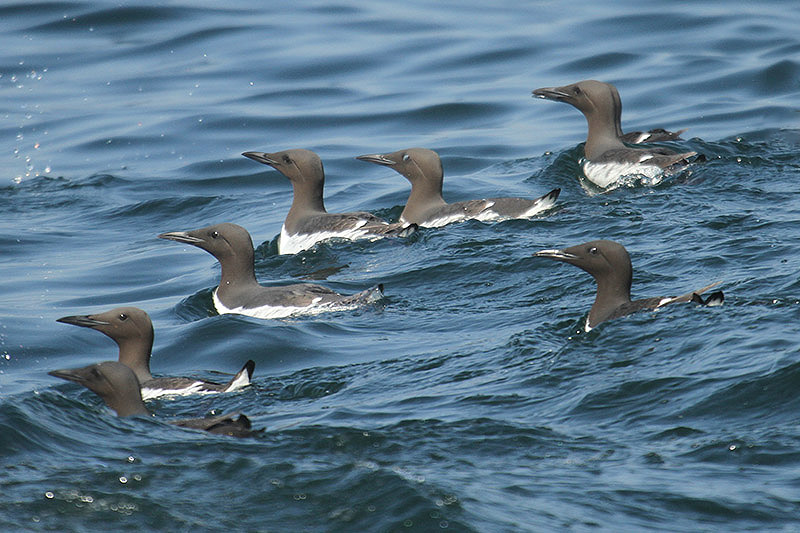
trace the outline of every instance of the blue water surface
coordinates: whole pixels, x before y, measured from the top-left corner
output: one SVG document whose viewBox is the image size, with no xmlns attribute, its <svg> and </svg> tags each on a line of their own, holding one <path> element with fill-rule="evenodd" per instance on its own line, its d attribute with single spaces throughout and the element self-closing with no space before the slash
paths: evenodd
<svg viewBox="0 0 800 533">
<path fill-rule="evenodd" d="M 0 149 L 5 163 L 0 178 L 0 406 L 0 529 L 75 531 L 796 531 L 800 526 L 800 176 L 800 11 L 794 2 L 455 2 L 124 2 L 56 0 L 0 4 Z M 239 155 L 246 150 L 314 149 L 326 164 L 326 205 L 330 211 L 366 210 L 396 221 L 408 195 L 409 183 L 390 169 L 356 161 L 354 155 L 429 147 L 442 154 L 447 201 L 499 196 L 535 197 L 561 187 L 558 206 L 542 217 L 493 223 L 470 221 L 394 239 L 323 244 L 295 256 L 279 256 L 275 242 L 293 194 L 282 174 Z M 152 372 L 224 380 L 249 358 L 257 362 L 253 386 L 229 395 L 162 399 L 150 403 L 153 419 L 117 418 L 91 392 L 47 375 L 47 371 L 116 359 L 116 345 L 99 333 L 54 322 L 58 317 L 104 311 L 125 304 L 148 311 L 156 327 Z M 701 152 L 708 160 L 654 186 L 633 184 L 607 192 L 593 190 L 579 179 L 586 120 L 571 106 L 531 98 L 531 89 L 595 78 L 616 84 L 623 98 L 623 129 L 689 129 L 664 147 Z M 247 227 L 256 242 L 256 275 L 265 285 L 314 280 L 347 294 L 384 282 L 386 300 L 354 311 L 270 321 L 214 313 L 211 294 L 220 276 L 215 258 L 194 247 L 158 240 L 156 234 L 227 221 Z M 622 242 L 634 263 L 634 297 L 676 295 L 721 279 L 726 298 L 724 307 L 671 306 L 602 324 L 587 334 L 581 328 L 595 293 L 592 279 L 578 268 L 532 257 L 536 250 L 569 246 L 600 237 Z M 171 427 L 171 418 L 243 411 L 263 433 L 241 440 Z"/>
</svg>

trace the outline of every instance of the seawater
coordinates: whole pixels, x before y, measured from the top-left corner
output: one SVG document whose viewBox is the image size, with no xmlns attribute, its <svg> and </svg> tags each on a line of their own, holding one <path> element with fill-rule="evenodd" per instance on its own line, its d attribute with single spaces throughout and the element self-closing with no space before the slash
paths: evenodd
<svg viewBox="0 0 800 533">
<path fill-rule="evenodd" d="M 95 1 L 7 2 L 0 6 L 3 171 L 0 175 L 0 288 L 4 302 L 0 325 L 0 528 L 6 531 L 211 530 L 288 531 L 793 531 L 798 529 L 800 476 L 800 207 L 800 13 L 792 2 L 491 3 L 467 2 L 168 3 L 152 5 Z M 392 170 L 356 161 L 353 156 L 416 146 L 435 149 L 443 158 L 447 201 L 502 196 L 537 197 L 558 186 L 563 192 L 554 211 L 529 221 L 468 222 L 422 231 L 407 239 L 324 244 L 294 256 L 279 256 L 275 240 L 292 199 L 284 176 L 239 154 L 304 147 L 319 152 L 326 168 L 326 204 L 330 211 L 366 210 L 396 221 L 410 186 Z M 249 357 L 256 361 L 254 386 L 230 395 L 154 400 L 152 419 L 118 419 L 90 392 L 48 376 L 47 371 L 117 358 L 114 344 L 99 333 L 54 322 L 60 316 L 106 310 L 123 304 L 145 308 L 156 325 L 153 373 L 223 380 Z M 636 183 L 606 193 L 584 187 L 578 176 L 586 123 L 573 107 L 531 99 L 530 90 L 583 79 L 611 81 L 621 90 L 623 129 L 689 128 L 683 139 L 664 146 L 704 153 L 709 161 L 651 187 Z M 156 239 L 160 232 L 192 229 L 226 220 L 246 226 L 256 241 L 256 275 L 265 285 L 312 280 L 346 293 L 385 283 L 385 302 L 348 312 L 268 321 L 213 313 L 212 294 L 220 272 L 213 258 L 200 250 Z M 531 257 L 539 249 L 574 245 L 595 238 L 618 240 L 632 253 L 635 297 L 675 295 L 722 279 L 724 307 L 671 306 L 609 322 L 585 334 L 580 327 L 595 294 L 592 279 L 577 268 Z M 264 433 L 239 441 L 166 425 L 171 418 L 244 411 Z"/>
</svg>

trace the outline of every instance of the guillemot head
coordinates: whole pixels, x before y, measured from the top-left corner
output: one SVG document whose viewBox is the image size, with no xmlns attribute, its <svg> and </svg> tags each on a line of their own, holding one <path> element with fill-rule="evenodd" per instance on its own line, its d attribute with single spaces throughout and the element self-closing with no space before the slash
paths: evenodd
<svg viewBox="0 0 800 533">
<path fill-rule="evenodd" d="M 595 80 L 585 80 L 572 84 L 559 87 L 549 87 L 536 89 L 532 93 L 534 97 L 569 103 L 587 115 L 595 113 L 599 110 L 609 109 L 614 110 L 619 104 L 619 95 L 617 89 L 611 84 Z"/>
<path fill-rule="evenodd" d="M 58 322 L 94 329 L 111 338 L 119 346 L 119 361 L 133 369 L 137 377 L 141 381 L 152 379 L 149 368 L 149 363 L 154 337 L 152 322 L 148 314 L 144 311 L 135 307 L 120 307 L 99 314 L 67 316 L 57 319 Z"/>
<path fill-rule="evenodd" d="M 283 174 L 293 183 L 316 183 L 324 181 L 324 168 L 321 160 L 317 154 L 309 150 L 303 149 L 291 149 L 274 153 L 258 152 L 244 152 L 242 155 L 258 162 L 271 166 Z"/>
<path fill-rule="evenodd" d="M 625 248 L 617 242 L 606 240 L 597 240 L 563 249 L 548 249 L 533 253 L 534 257 L 542 257 L 571 264 L 580 268 L 593 276 L 598 282 L 605 281 L 615 281 L 627 287 L 629 292 L 632 275 L 632 267 L 629 254 Z"/>
<path fill-rule="evenodd" d="M 68 316 L 57 319 L 58 322 L 94 329 L 103 333 L 119 344 L 132 340 L 149 340 L 149 344 L 152 345 L 153 333 L 152 321 L 146 312 L 136 307 L 119 307 L 106 312 L 88 315 L 80 315 Z"/>
<path fill-rule="evenodd" d="M 143 414 L 149 415 L 142 400 L 139 383 L 133 371 L 124 364 L 114 361 L 108 361 L 80 368 L 57 370 L 48 373 L 52 376 L 77 383 L 87 388 L 102 398 L 108 407 L 116 411 L 119 416 L 127 416 Z"/>
<path fill-rule="evenodd" d="M 436 182 L 441 183 L 443 175 L 443 169 L 440 157 L 435 151 L 424 148 L 410 148 L 386 154 L 370 154 L 358 156 L 355 159 L 390 167 L 408 179 L 413 184 L 422 180 L 429 182 Z"/>
<path fill-rule="evenodd" d="M 158 238 L 189 244 L 205 250 L 213 255 L 221 262 L 226 258 L 238 256 L 249 251 L 251 258 L 253 253 L 252 239 L 246 229 L 233 223 L 222 223 L 195 230 L 170 232 L 159 234 Z"/>
</svg>

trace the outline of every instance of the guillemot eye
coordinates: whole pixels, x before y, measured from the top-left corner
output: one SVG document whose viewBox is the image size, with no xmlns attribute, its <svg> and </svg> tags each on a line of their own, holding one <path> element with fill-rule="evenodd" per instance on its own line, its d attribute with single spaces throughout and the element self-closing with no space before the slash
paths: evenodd
<svg viewBox="0 0 800 533">
<path fill-rule="evenodd" d="M 404 154 L 402 159 L 404 160 L 402 161 L 406 161 L 410 160 L 410 156 L 408 154 Z"/>
<path fill-rule="evenodd" d="M 217 231 L 213 231 L 211 234 L 211 237 L 214 239 L 216 239 L 219 235 Z"/>
<path fill-rule="evenodd" d="M 127 315 L 124 313 L 120 313 L 118 317 L 120 321 L 125 321 L 128 319 L 128 315 Z"/>
<path fill-rule="evenodd" d="M 577 95 L 581 94 L 581 90 L 580 87 L 575 87 L 574 89 L 574 93 Z"/>
<path fill-rule="evenodd" d="M 589 253 L 593 255 L 597 255 L 598 251 L 599 250 L 595 247 L 591 247 L 589 250 Z"/>
<path fill-rule="evenodd" d="M 287 155 L 283 155 L 283 161 L 288 164 L 289 164 L 292 162 L 291 158 Z"/>
</svg>

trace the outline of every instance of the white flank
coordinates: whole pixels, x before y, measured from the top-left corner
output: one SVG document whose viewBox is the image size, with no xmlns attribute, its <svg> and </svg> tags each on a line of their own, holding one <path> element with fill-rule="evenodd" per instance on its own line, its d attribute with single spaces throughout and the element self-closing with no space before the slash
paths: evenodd
<svg viewBox="0 0 800 533">
<path fill-rule="evenodd" d="M 359 222 L 359 225 L 348 230 L 340 231 L 325 231 L 308 234 L 297 234 L 291 235 L 286 231 L 285 226 L 282 226 L 278 244 L 279 254 L 285 255 L 298 253 L 313 247 L 316 243 L 335 238 L 351 240 L 355 240 L 367 238 L 373 240 L 381 238 L 381 235 L 368 232 L 367 230 L 361 229 L 368 221 L 364 220 Z"/>
<path fill-rule="evenodd" d="M 547 210 L 553 207 L 557 200 L 549 196 L 547 198 L 537 202 L 533 205 L 526 211 L 521 214 L 518 218 L 526 218 L 531 217 Z"/>
<path fill-rule="evenodd" d="M 204 389 L 204 383 L 197 381 L 188 387 L 180 389 L 169 389 L 147 388 L 142 388 L 141 392 L 143 400 L 147 400 L 165 396 L 184 396 L 200 394 L 216 394 L 218 391 Z"/>
<path fill-rule="evenodd" d="M 483 210 L 473 216 L 469 216 L 462 213 L 458 213 L 433 219 L 419 224 L 421 227 L 441 227 L 451 223 L 472 219 L 486 222 L 509 219 L 513 217 L 504 216 L 497 212 L 491 209 L 496 202 L 487 200 Z M 537 202 L 531 206 L 528 210 L 513 218 L 522 219 L 531 217 L 549 209 L 555 204 L 555 200 L 549 199 Z M 408 224 L 407 220 L 401 218 L 400 223 Z"/>
<path fill-rule="evenodd" d="M 657 308 L 668 304 L 674 301 L 677 298 L 671 297 L 667 297 L 669 298 L 665 298 L 661 299 L 657 305 Z"/>
<path fill-rule="evenodd" d="M 343 304 L 336 302 L 322 303 L 318 303 L 321 298 L 316 298 L 309 306 L 264 306 L 256 308 L 246 308 L 242 307 L 232 308 L 227 308 L 219 299 L 217 295 L 217 290 L 215 289 L 212 296 L 215 308 L 219 314 L 239 314 L 261 319 L 276 319 L 285 318 L 296 315 L 313 315 L 328 312 L 356 309 L 359 305 L 357 303 L 349 304 Z"/>
<path fill-rule="evenodd" d="M 627 163 L 602 163 L 596 164 L 586 160 L 583 166 L 583 172 L 587 179 L 599 187 L 603 188 L 607 188 L 612 185 L 620 185 L 620 183 L 626 176 L 641 177 L 652 180 L 651 185 L 657 185 L 664 174 L 663 169 L 655 165 L 650 165 Z"/>
<path fill-rule="evenodd" d="M 241 372 L 241 375 L 228 386 L 223 392 L 230 392 L 238 390 L 247 386 L 250 384 L 250 378 L 246 370 Z"/>
<path fill-rule="evenodd" d="M 467 218 L 464 214 L 458 213 L 457 214 L 441 217 L 428 221 L 424 221 L 418 225 L 421 227 L 429 227 L 431 228 L 440 227 L 456 222 L 464 220 Z M 409 222 L 401 217 L 401 222 L 405 224 Z"/>
</svg>

